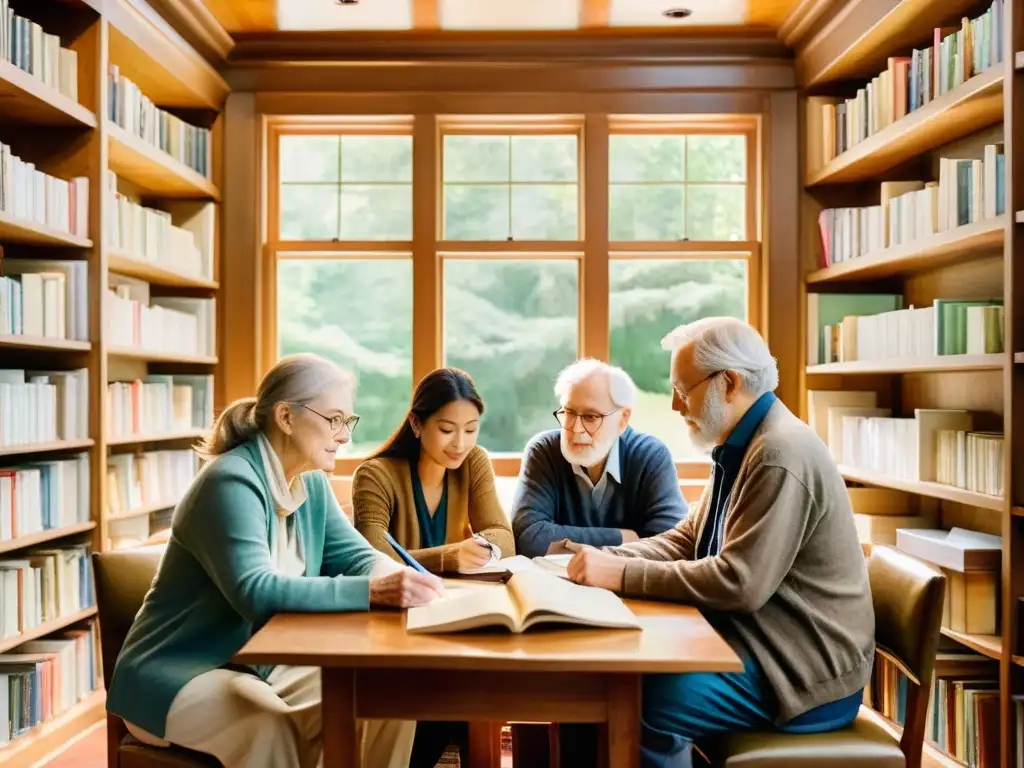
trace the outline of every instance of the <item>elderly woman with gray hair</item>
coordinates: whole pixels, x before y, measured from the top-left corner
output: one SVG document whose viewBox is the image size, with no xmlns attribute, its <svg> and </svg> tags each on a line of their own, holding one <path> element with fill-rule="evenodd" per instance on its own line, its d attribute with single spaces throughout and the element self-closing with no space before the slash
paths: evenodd
<svg viewBox="0 0 1024 768">
<path fill-rule="evenodd" d="M 366 611 L 372 606 L 408 607 L 425 604 L 445 592 L 439 578 L 404 567 L 372 548 L 341 513 L 324 471 L 332 471 L 337 447 L 349 441 L 358 419 L 353 410 L 353 378 L 341 368 L 313 354 L 284 357 L 262 380 L 256 397 L 235 401 L 222 412 L 201 451 L 209 460 L 175 510 L 168 544 L 149 594 L 128 635 L 116 665 L 106 705 L 137 739 L 154 746 L 178 745 L 215 756 L 227 768 L 312 768 L 321 760 L 320 670 L 300 667 L 240 668 L 229 663 L 253 633 L 276 613 Z M 364 721 L 360 725 L 364 762 L 377 768 L 396 768 L 409 765 L 415 722 Z"/>
</svg>

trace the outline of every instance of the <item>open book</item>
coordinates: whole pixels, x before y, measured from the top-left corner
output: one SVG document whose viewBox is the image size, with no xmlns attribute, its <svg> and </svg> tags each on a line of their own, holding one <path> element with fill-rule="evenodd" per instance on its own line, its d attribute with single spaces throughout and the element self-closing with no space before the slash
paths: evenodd
<svg viewBox="0 0 1024 768">
<path fill-rule="evenodd" d="M 634 614 L 616 594 L 607 590 L 579 585 L 540 571 L 525 570 L 514 574 L 505 585 L 481 586 L 477 589 L 461 590 L 452 595 L 408 611 L 406 626 L 408 632 L 446 633 L 492 626 L 503 626 L 515 633 L 520 633 L 537 624 L 546 623 L 563 623 L 605 628 L 641 628 Z"/>
</svg>

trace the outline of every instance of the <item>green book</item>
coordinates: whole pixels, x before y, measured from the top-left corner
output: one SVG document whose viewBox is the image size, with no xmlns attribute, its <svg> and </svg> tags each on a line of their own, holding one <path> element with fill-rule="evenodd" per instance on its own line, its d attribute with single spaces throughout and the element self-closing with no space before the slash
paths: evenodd
<svg viewBox="0 0 1024 768">
<path fill-rule="evenodd" d="M 807 298 L 807 337 L 808 365 L 815 365 L 832 362 L 825 357 L 826 346 L 825 333 L 830 333 L 832 327 L 842 322 L 843 318 L 849 316 L 868 316 L 903 309 L 903 297 L 899 294 L 826 294 L 808 293 Z"/>
</svg>

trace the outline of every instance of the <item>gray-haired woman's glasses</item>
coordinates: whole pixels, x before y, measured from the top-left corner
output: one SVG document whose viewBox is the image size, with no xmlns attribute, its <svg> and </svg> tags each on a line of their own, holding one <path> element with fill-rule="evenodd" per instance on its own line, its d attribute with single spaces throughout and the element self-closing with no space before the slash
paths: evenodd
<svg viewBox="0 0 1024 768">
<path fill-rule="evenodd" d="M 308 406 L 299 404 L 305 409 L 327 421 L 332 431 L 332 435 L 336 436 L 341 433 L 342 429 L 347 427 L 350 435 L 352 435 L 360 419 L 359 415 L 354 415 L 346 417 L 340 413 L 330 417 L 324 415 L 313 409 Z"/>
</svg>

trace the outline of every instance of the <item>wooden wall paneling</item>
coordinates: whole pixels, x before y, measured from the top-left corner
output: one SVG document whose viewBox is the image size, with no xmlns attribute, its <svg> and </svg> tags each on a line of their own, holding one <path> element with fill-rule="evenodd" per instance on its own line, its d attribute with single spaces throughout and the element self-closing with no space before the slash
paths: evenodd
<svg viewBox="0 0 1024 768">
<path fill-rule="evenodd" d="M 414 385 L 424 376 L 443 362 L 443 318 L 442 314 L 443 264 L 437 250 L 437 241 L 441 238 L 440 209 L 438 202 L 438 181 L 440 174 L 440 138 L 437 114 L 417 114 L 414 121 L 413 134 L 413 381 Z"/>
<path fill-rule="evenodd" d="M 583 208 L 584 214 L 582 234 L 585 240 L 584 257 L 580 265 L 579 347 L 584 356 L 608 361 L 610 352 L 609 304 L 610 299 L 609 250 L 609 122 L 607 114 L 587 114 L 584 127 L 581 178 L 585 198 Z"/>
<path fill-rule="evenodd" d="M 765 277 L 769 296 L 768 309 L 767 340 L 778 363 L 780 379 L 777 395 L 795 413 L 800 413 L 800 368 L 806 360 L 800 343 L 800 287 L 803 275 L 800 268 L 799 239 L 799 201 L 801 197 L 798 176 L 792 171 L 799 167 L 798 105 L 796 91 L 770 93 L 767 131 L 766 208 L 765 246 L 767 268 Z"/>
</svg>

